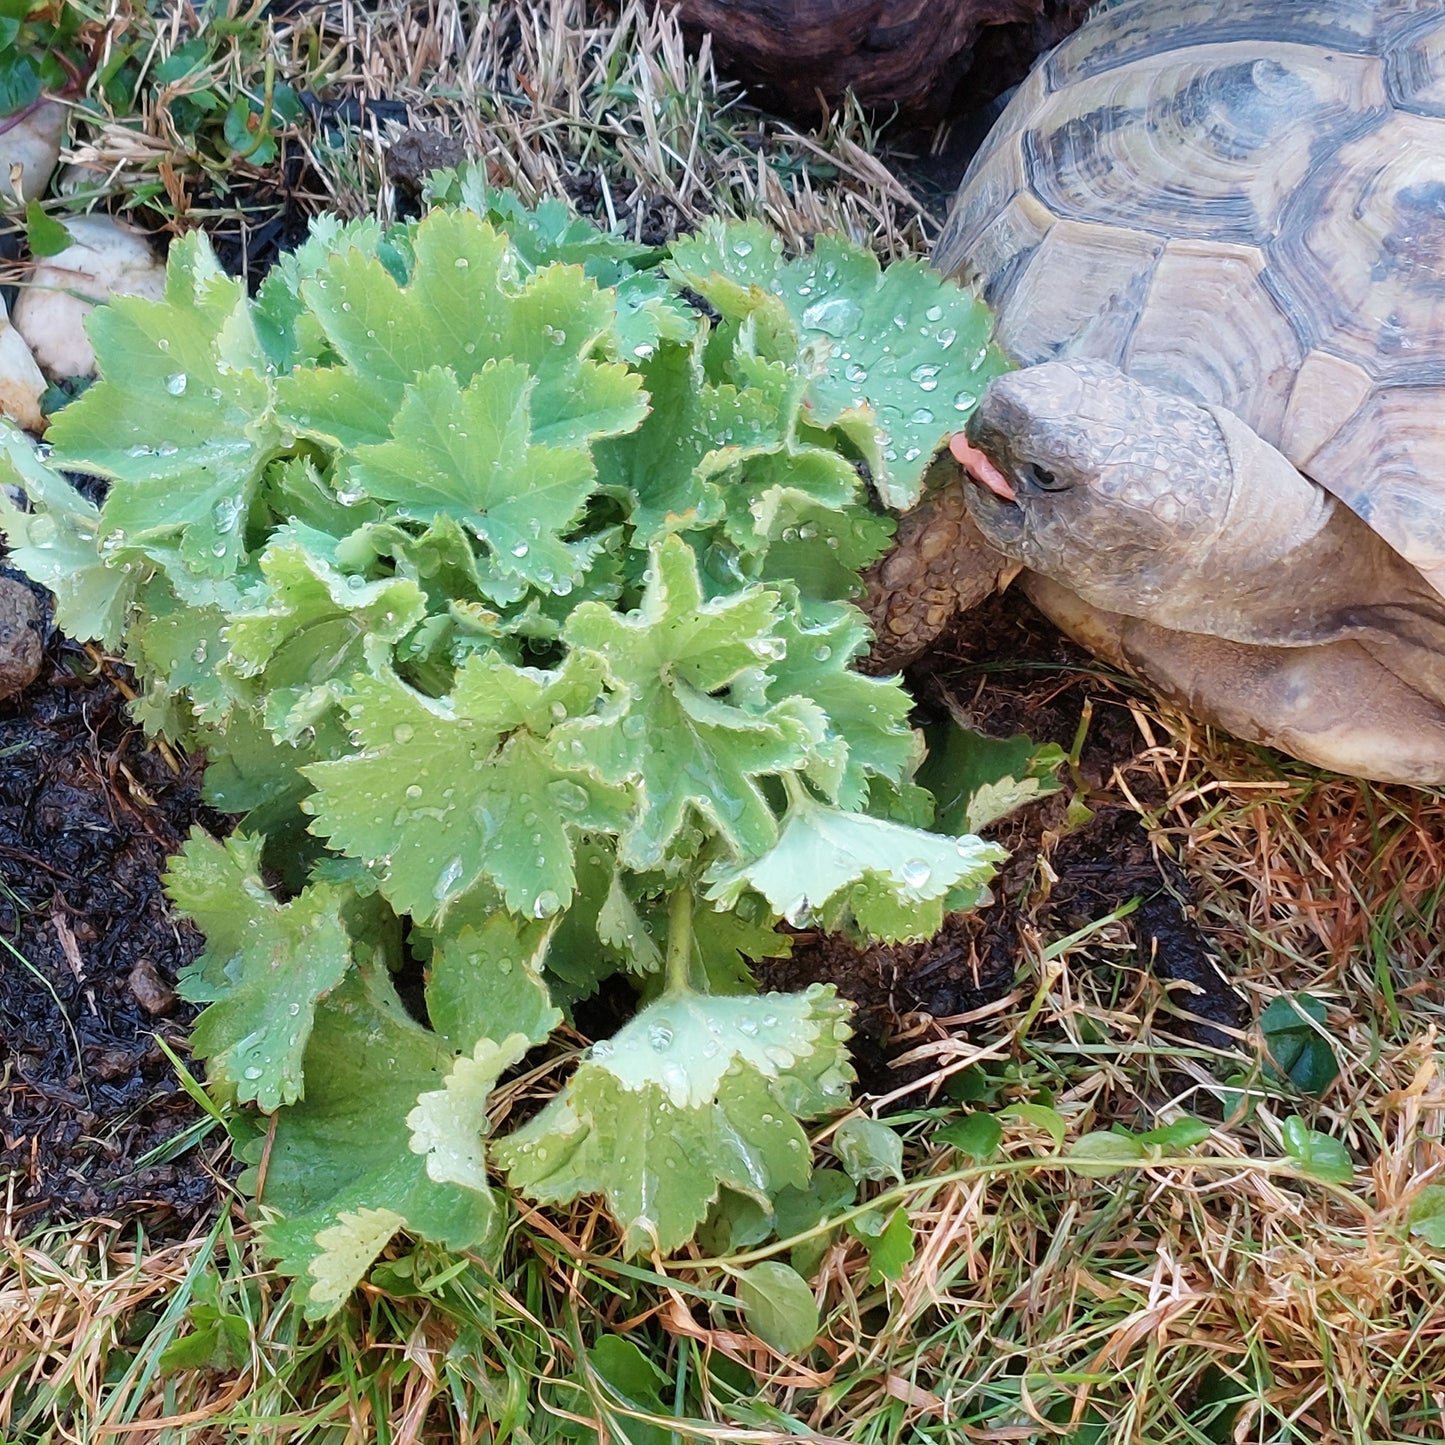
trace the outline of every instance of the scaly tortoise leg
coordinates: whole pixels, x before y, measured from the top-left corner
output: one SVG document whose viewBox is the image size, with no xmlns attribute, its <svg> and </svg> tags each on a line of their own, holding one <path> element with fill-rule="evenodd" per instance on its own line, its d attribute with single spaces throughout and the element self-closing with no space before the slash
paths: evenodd
<svg viewBox="0 0 1445 1445">
<path fill-rule="evenodd" d="M 859 601 L 876 634 L 870 657 L 860 659 L 859 669 L 875 675 L 894 671 L 921 655 L 945 631 L 953 619 L 1008 584 L 1019 571 L 1019 565 L 1002 556 L 983 537 L 968 514 L 964 500 L 966 488 L 973 485 L 952 463 L 941 463 L 954 475 L 945 483 L 925 492 L 920 504 L 900 519 L 893 548 L 864 574 L 865 594 Z"/>
</svg>

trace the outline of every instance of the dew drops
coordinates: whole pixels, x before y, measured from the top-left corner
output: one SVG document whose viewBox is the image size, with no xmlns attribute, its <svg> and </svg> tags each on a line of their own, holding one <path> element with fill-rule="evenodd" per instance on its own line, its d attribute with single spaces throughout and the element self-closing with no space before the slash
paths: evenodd
<svg viewBox="0 0 1445 1445">
<path fill-rule="evenodd" d="M 736 1025 L 737 1031 L 747 1037 L 756 1037 L 759 1031 L 757 1022 L 750 1018 L 745 1017 L 737 1021 Z"/>
<path fill-rule="evenodd" d="M 660 1053 L 668 1050 L 672 1045 L 674 1038 L 674 1032 L 672 1028 L 664 1024 L 653 1024 L 648 1032 L 649 1044 L 653 1050 Z"/>
<path fill-rule="evenodd" d="M 178 372 L 167 376 L 165 383 L 165 389 L 171 396 L 180 396 L 185 392 L 188 384 L 188 378 L 185 372 Z"/>
<path fill-rule="evenodd" d="M 945 350 L 951 347 L 957 339 L 957 331 L 953 328 L 941 328 L 935 335 L 940 348 Z"/>
<path fill-rule="evenodd" d="M 838 337 L 852 334 L 857 328 L 862 318 L 862 308 L 849 298 L 840 296 L 818 301 L 804 310 L 801 320 L 804 327 Z"/>
<path fill-rule="evenodd" d="M 932 870 L 929 864 L 923 859 L 915 858 L 909 860 L 903 864 L 900 870 L 900 876 L 905 885 L 911 888 L 918 888 L 924 886 L 931 880 Z"/>
<path fill-rule="evenodd" d="M 976 394 L 967 390 L 960 390 L 955 396 L 953 400 L 954 409 L 961 411 L 966 411 L 977 403 L 978 398 Z"/>
<path fill-rule="evenodd" d="M 561 906 L 561 900 L 553 890 L 543 890 L 537 894 L 532 907 L 532 916 L 538 920 L 549 918 L 558 912 Z"/>
<path fill-rule="evenodd" d="M 558 807 L 569 813 L 580 813 L 588 807 L 589 797 L 585 789 L 576 783 L 561 778 L 549 784 L 547 790 L 549 795 Z"/>
<path fill-rule="evenodd" d="M 752 253 L 753 247 L 751 243 L 745 240 L 739 240 L 731 248 L 734 255 L 740 258 L 745 258 Z"/>
<path fill-rule="evenodd" d="M 458 269 L 467 269 L 469 266 L 469 259 L 464 256 L 458 256 L 454 262 L 454 266 Z"/>
<path fill-rule="evenodd" d="M 646 343 L 642 343 L 634 347 L 633 351 L 633 355 L 639 359 L 645 360 L 650 358 L 654 353 L 654 347 L 650 344 Z"/>
<path fill-rule="evenodd" d="M 241 511 L 241 503 L 239 498 L 222 498 L 212 509 L 213 519 L 218 529 L 223 532 L 232 531 L 237 525 Z"/>
<path fill-rule="evenodd" d="M 826 662 L 832 657 L 832 650 L 827 644 L 820 644 L 813 649 L 812 655 L 815 661 L 822 662 Z"/>
<path fill-rule="evenodd" d="M 914 368 L 910 373 L 910 379 L 924 391 L 931 391 L 937 388 L 938 382 L 937 378 L 941 367 L 935 364 L 924 364 Z"/>
<path fill-rule="evenodd" d="M 613 1044 L 609 1041 L 604 1040 L 593 1044 L 587 1051 L 587 1056 L 590 1061 L 602 1062 L 612 1057 L 615 1051 Z"/>
<path fill-rule="evenodd" d="M 848 381 L 854 383 L 862 383 L 868 380 L 868 370 L 855 360 L 845 368 L 845 376 Z"/>
<path fill-rule="evenodd" d="M 262 1076 L 263 1070 L 258 1066 L 252 1065 L 244 1068 L 243 1075 L 246 1080 L 253 1081 L 259 1080 Z"/>
<path fill-rule="evenodd" d="M 933 305 L 926 310 L 925 315 L 926 319 L 930 322 L 937 322 L 942 319 L 944 313 L 942 307 L 938 305 Z"/>
<path fill-rule="evenodd" d="M 461 857 L 453 857 L 442 870 L 433 889 L 433 898 L 439 902 L 443 902 L 451 895 L 462 875 L 464 866 Z"/>
<path fill-rule="evenodd" d="M 631 714 L 622 721 L 621 729 L 624 736 L 633 739 L 639 738 L 646 732 L 646 721 L 640 714 Z"/>
<path fill-rule="evenodd" d="M 424 791 L 420 785 L 414 783 L 409 785 L 405 790 L 405 796 L 408 800 L 417 801 L 423 797 Z"/>
<path fill-rule="evenodd" d="M 508 957 L 502 957 L 497 961 L 496 966 L 497 972 L 505 976 L 510 974 L 513 970 L 515 965 L 513 960 Z"/>
<path fill-rule="evenodd" d="M 527 543 L 519 541 L 511 547 L 510 551 L 512 556 L 519 559 L 528 556 L 529 548 Z"/>
<path fill-rule="evenodd" d="M 934 422 L 934 415 L 933 411 L 926 407 L 920 407 L 911 414 L 910 420 L 915 423 L 920 424 L 927 424 Z"/>
<path fill-rule="evenodd" d="M 392 735 L 394 741 L 399 744 L 409 743 L 415 737 L 415 730 L 413 726 L 402 722 L 394 727 Z"/>
</svg>

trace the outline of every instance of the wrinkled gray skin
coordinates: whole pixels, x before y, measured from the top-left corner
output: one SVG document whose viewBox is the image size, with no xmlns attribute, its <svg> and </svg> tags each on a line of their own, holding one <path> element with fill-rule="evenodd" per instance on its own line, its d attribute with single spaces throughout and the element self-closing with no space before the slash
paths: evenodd
<svg viewBox="0 0 1445 1445">
<path fill-rule="evenodd" d="M 984 538 L 1023 568 L 1023 584 L 1034 602 L 1078 640 L 1202 718 L 1332 769 L 1388 781 L 1445 783 L 1445 601 L 1363 521 L 1222 408 L 1205 407 L 1146 386 L 1105 363 L 1061 360 L 1024 368 L 992 382 L 967 426 L 968 437 L 1012 483 L 1018 499 L 1008 503 L 980 485 L 967 491 L 967 507 Z"/>
</svg>

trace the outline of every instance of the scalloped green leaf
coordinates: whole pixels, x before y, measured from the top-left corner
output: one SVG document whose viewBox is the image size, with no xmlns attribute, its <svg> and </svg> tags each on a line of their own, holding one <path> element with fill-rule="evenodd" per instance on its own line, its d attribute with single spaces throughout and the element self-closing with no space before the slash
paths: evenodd
<svg viewBox="0 0 1445 1445">
<path fill-rule="evenodd" d="M 450 373 L 439 368 L 426 371 L 406 392 L 388 442 L 357 447 L 351 481 L 372 498 L 391 503 L 394 515 L 425 523 L 447 515 L 485 542 L 493 569 L 546 590 L 571 590 L 581 571 L 580 560 L 561 538 L 574 525 L 595 481 L 590 455 L 581 447 L 532 444 L 531 399 L 536 382 L 525 366 L 507 360 L 486 364 L 464 391 Z M 619 412 L 621 421 L 640 413 L 632 380 L 628 395 L 636 410 Z M 511 600 L 517 593 L 504 587 L 501 600 Z"/>
<path fill-rule="evenodd" d="M 847 911 L 867 933 L 890 943 L 928 936 L 941 924 L 945 897 L 961 884 L 982 888 L 1006 854 L 1002 848 L 972 837 L 955 838 L 929 833 L 864 814 L 842 812 L 798 795 L 792 802 L 775 847 L 741 865 L 715 867 L 708 873 L 708 898 L 727 905 L 734 904 L 748 887 L 757 890 L 788 922 L 796 924 L 815 914 Z"/>
<path fill-rule="evenodd" d="M 113 482 L 101 514 L 112 545 L 119 538 L 161 556 L 176 554 L 185 570 L 220 578 L 233 573 L 244 555 L 244 526 L 263 468 L 281 442 L 281 429 L 272 411 L 272 385 L 243 282 L 225 276 L 201 231 L 180 238 L 171 248 L 164 301 L 118 296 L 94 313 L 89 322 L 101 378 L 53 420 L 49 433 L 56 467 L 103 476 Z"/>
<path fill-rule="evenodd" d="M 351 941 L 341 918 L 341 895 L 327 884 L 312 885 L 285 905 L 276 901 L 260 877 L 261 837 L 234 834 L 222 844 L 197 829 L 167 869 L 165 885 L 179 913 L 195 922 L 206 934 L 206 947 L 198 961 L 180 975 L 180 993 L 189 1000 L 208 1003 L 192 1031 L 191 1051 L 207 1061 L 210 1072 L 231 1082 L 238 1098 L 269 1112 L 295 1102 L 304 1092 L 302 1064 L 318 1002 L 339 984 L 351 966 Z"/>
<path fill-rule="evenodd" d="M 384 969 L 359 967 L 319 1009 L 305 1058 L 308 1086 L 305 1098 L 278 1115 L 259 1202 L 273 1214 L 262 1233 L 284 1272 L 300 1277 L 307 1315 L 327 1315 L 342 1303 L 377 1253 L 398 1229 L 454 1250 L 485 1248 L 497 1223 L 497 1197 L 475 1165 L 487 1127 L 485 1099 L 497 1076 L 526 1052 L 525 1036 L 481 1040 L 459 1058 L 444 1041 L 409 1017 Z"/>
<path fill-rule="evenodd" d="M 778 296 L 796 324 L 804 342 L 807 385 L 803 411 L 812 425 L 840 428 L 855 442 L 871 469 L 875 486 L 887 504 L 902 511 L 917 501 L 924 469 L 949 435 L 963 426 L 987 380 L 1007 369 L 1006 357 L 990 342 L 991 322 L 983 303 L 921 262 L 900 261 L 882 271 L 872 253 L 838 237 L 819 237 L 811 254 L 785 261 L 773 235 L 757 223 L 711 223 L 673 245 L 669 269 L 730 317 L 748 315 Z"/>
<path fill-rule="evenodd" d="M 650 580 L 639 611 L 621 616 L 593 602 L 577 607 L 563 632 L 571 646 L 600 659 L 624 699 L 618 711 L 567 722 L 557 728 L 556 745 L 562 755 L 586 761 L 604 780 L 636 787 L 637 805 L 621 833 L 620 857 L 636 870 L 656 867 L 690 815 L 702 816 L 736 852 L 750 857 L 770 846 L 777 833 L 774 815 L 756 779 L 792 769 L 804 761 L 809 739 L 782 705 L 756 711 L 734 705 L 718 694 L 765 659 L 781 654 L 783 643 L 775 637 L 777 594 L 752 587 L 725 599 L 704 601 L 694 553 L 680 539 L 670 536 L 653 548 Z"/>
<path fill-rule="evenodd" d="M 266 723 L 278 740 L 292 742 L 346 696 L 353 672 L 380 668 L 393 646 L 426 616 L 426 601 L 417 584 L 405 578 L 384 578 L 373 581 L 344 573 L 282 528 L 259 561 L 265 584 L 248 595 L 248 606 L 232 614 L 225 636 L 227 665 L 236 676 L 255 680 L 266 695 Z"/>
<path fill-rule="evenodd" d="M 100 510 L 39 457 L 34 446 L 8 419 L 0 418 L 0 523 L 12 563 L 56 595 L 56 623 L 73 638 L 99 640 L 111 647 L 118 646 L 128 606 L 148 567 L 132 552 L 102 549 Z M 20 489 L 31 508 L 23 511 L 8 495 L 10 486 Z"/>
<path fill-rule="evenodd" d="M 598 487 L 629 502 L 636 547 L 646 547 L 664 533 L 711 525 L 722 515 L 724 503 L 716 478 L 744 456 L 784 446 L 792 419 L 780 410 L 777 400 L 754 387 L 712 383 L 704 374 L 700 340 L 697 345 L 665 345 L 643 364 L 643 380 L 651 401 L 651 410 L 635 436 L 597 444 Z"/>
<path fill-rule="evenodd" d="M 689 1238 L 722 1186 L 765 1201 L 782 1186 L 804 1187 L 810 1175 L 809 1149 L 797 1120 L 821 1113 L 845 1099 L 852 1075 L 845 1052 L 847 1005 L 835 999 L 832 988 L 814 985 L 806 994 L 751 997 L 667 996 L 644 1009 L 611 1040 L 595 1044 L 561 1094 L 534 1119 L 493 1146 L 513 1184 L 542 1202 L 564 1202 L 599 1193 L 624 1228 L 624 1247 L 632 1254 L 652 1247 L 668 1253 Z"/>
<path fill-rule="evenodd" d="M 467 660 L 449 698 L 430 699 L 390 675 L 354 677 L 346 710 L 362 750 L 342 760 L 315 764 L 303 770 L 318 792 L 306 803 L 313 816 L 312 831 L 376 870 L 382 891 L 398 911 L 423 921 L 438 916 L 485 879 L 495 883 L 514 912 L 544 918 L 567 906 L 574 887 L 573 847 L 576 831 L 621 828 L 626 818 L 621 795 L 591 773 L 562 765 L 540 741 L 561 717 L 590 710 L 600 690 L 601 668 L 597 661 L 573 655 L 556 673 L 520 668 L 491 653 Z"/>
</svg>

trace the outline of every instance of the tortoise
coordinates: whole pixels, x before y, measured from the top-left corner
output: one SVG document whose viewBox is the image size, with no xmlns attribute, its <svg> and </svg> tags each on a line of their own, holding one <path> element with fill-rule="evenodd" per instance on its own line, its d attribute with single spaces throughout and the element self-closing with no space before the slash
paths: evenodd
<svg viewBox="0 0 1445 1445">
<path fill-rule="evenodd" d="M 1021 367 L 991 382 L 951 449 L 965 468 L 901 523 L 897 546 L 871 577 L 869 603 L 886 663 L 920 653 L 956 609 L 1020 573 L 1027 596 L 1066 633 L 1196 716 L 1329 769 L 1387 781 L 1445 783 L 1445 10 L 1420 0 L 1123 0 L 1101 10 L 1040 62 L 1013 97 L 966 173 L 933 259 L 942 271 L 972 279 L 995 311 L 997 339 Z"/>
</svg>

